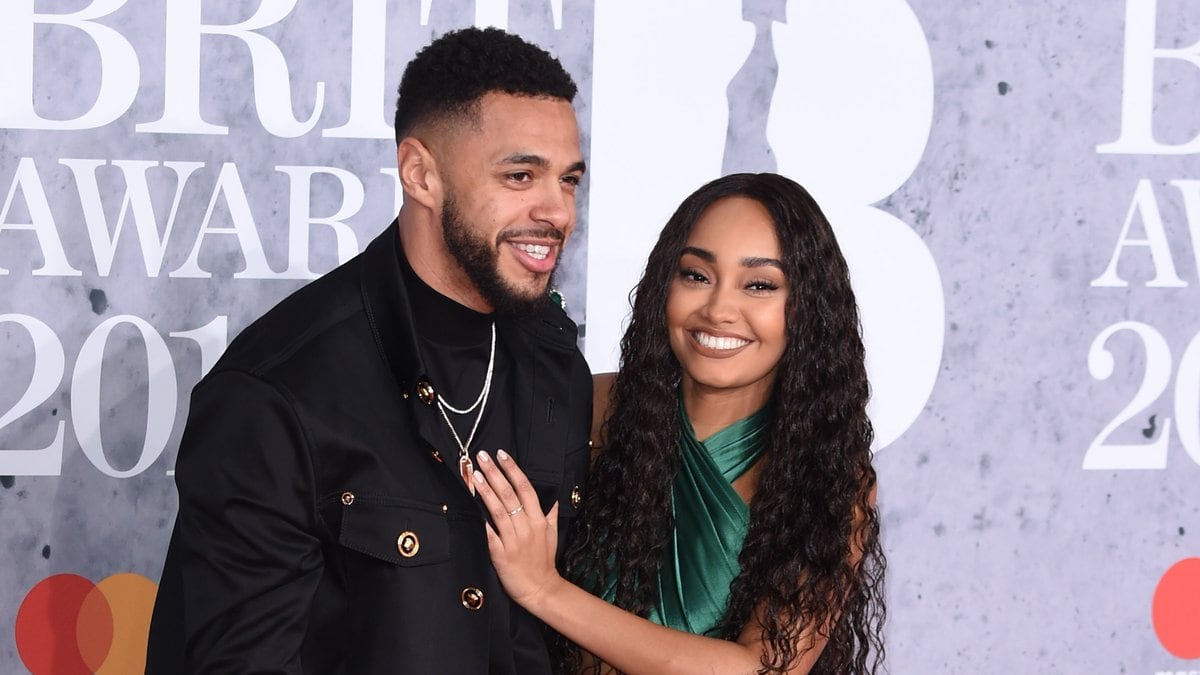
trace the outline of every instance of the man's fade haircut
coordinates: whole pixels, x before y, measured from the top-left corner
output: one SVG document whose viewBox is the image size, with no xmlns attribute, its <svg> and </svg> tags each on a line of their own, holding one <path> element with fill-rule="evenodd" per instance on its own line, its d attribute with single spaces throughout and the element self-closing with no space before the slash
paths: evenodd
<svg viewBox="0 0 1200 675">
<path fill-rule="evenodd" d="M 467 28 L 446 33 L 418 52 L 407 66 L 399 86 L 394 126 L 397 143 L 421 124 L 453 117 L 474 116 L 478 111 L 479 100 L 486 94 L 494 92 L 522 96 L 557 98 L 571 102 L 577 93 L 577 86 L 558 60 L 543 49 L 517 36 L 495 28 Z"/>
</svg>

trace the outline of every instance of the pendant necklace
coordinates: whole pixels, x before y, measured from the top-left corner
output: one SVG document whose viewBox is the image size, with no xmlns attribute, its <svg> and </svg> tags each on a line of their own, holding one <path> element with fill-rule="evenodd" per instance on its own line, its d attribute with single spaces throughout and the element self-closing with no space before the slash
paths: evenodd
<svg viewBox="0 0 1200 675">
<path fill-rule="evenodd" d="M 491 327 L 491 344 L 488 365 L 482 390 L 474 403 L 464 409 L 455 408 L 438 393 L 437 398 L 437 406 L 460 449 L 460 453 L 458 463 L 461 477 L 470 493 L 475 495 L 475 485 L 473 479 L 474 468 L 468 452 L 481 420 L 489 395 L 492 383 L 495 363 L 496 331 L 494 321 Z M 465 444 L 461 439 L 447 414 L 447 410 L 460 415 L 467 415 L 475 410 L 479 408 Z"/>
</svg>

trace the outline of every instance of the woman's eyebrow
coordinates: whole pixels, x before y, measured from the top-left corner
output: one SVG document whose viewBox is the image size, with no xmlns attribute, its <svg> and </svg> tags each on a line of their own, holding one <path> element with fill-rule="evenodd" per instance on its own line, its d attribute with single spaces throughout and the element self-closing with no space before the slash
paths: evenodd
<svg viewBox="0 0 1200 675">
<path fill-rule="evenodd" d="M 774 258 L 753 256 L 742 258 L 740 262 L 743 267 L 752 268 L 766 267 L 768 266 L 777 268 L 783 271 L 783 263 L 779 260 Z M 709 250 L 693 246 L 685 246 L 682 250 L 681 255 L 690 254 L 710 263 L 716 263 L 716 255 Z"/>
<path fill-rule="evenodd" d="M 771 266 L 783 270 L 783 266 L 781 261 L 777 259 L 764 257 L 746 257 L 741 259 L 741 265 L 745 267 L 752 268 Z"/>
</svg>

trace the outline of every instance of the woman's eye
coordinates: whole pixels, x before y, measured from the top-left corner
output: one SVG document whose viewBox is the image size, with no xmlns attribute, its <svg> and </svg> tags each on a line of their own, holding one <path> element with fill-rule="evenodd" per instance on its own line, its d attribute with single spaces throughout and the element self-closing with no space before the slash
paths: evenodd
<svg viewBox="0 0 1200 675">
<path fill-rule="evenodd" d="M 779 289 L 779 286 L 773 282 L 764 280 L 760 280 L 758 281 L 753 281 L 747 284 L 747 289 L 753 292 L 764 293 L 775 291 Z"/>
<path fill-rule="evenodd" d="M 688 268 L 680 269 L 680 276 L 685 282 L 698 283 L 706 283 L 708 280 L 706 276 L 696 270 Z"/>
</svg>

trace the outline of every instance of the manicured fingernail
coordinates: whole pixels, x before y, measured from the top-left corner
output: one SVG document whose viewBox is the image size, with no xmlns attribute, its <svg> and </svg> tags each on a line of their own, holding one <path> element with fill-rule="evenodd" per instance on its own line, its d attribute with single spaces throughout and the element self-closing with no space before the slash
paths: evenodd
<svg viewBox="0 0 1200 675">
<path fill-rule="evenodd" d="M 482 485 L 486 481 L 483 475 L 480 471 L 476 470 L 472 474 L 475 482 Z"/>
<path fill-rule="evenodd" d="M 491 461 L 489 456 L 485 451 L 481 451 L 477 453 L 477 458 L 481 464 L 487 463 Z"/>
<path fill-rule="evenodd" d="M 500 449 L 496 451 L 496 453 L 498 458 L 503 461 L 506 461 L 510 459 L 510 457 L 504 450 Z"/>
</svg>

